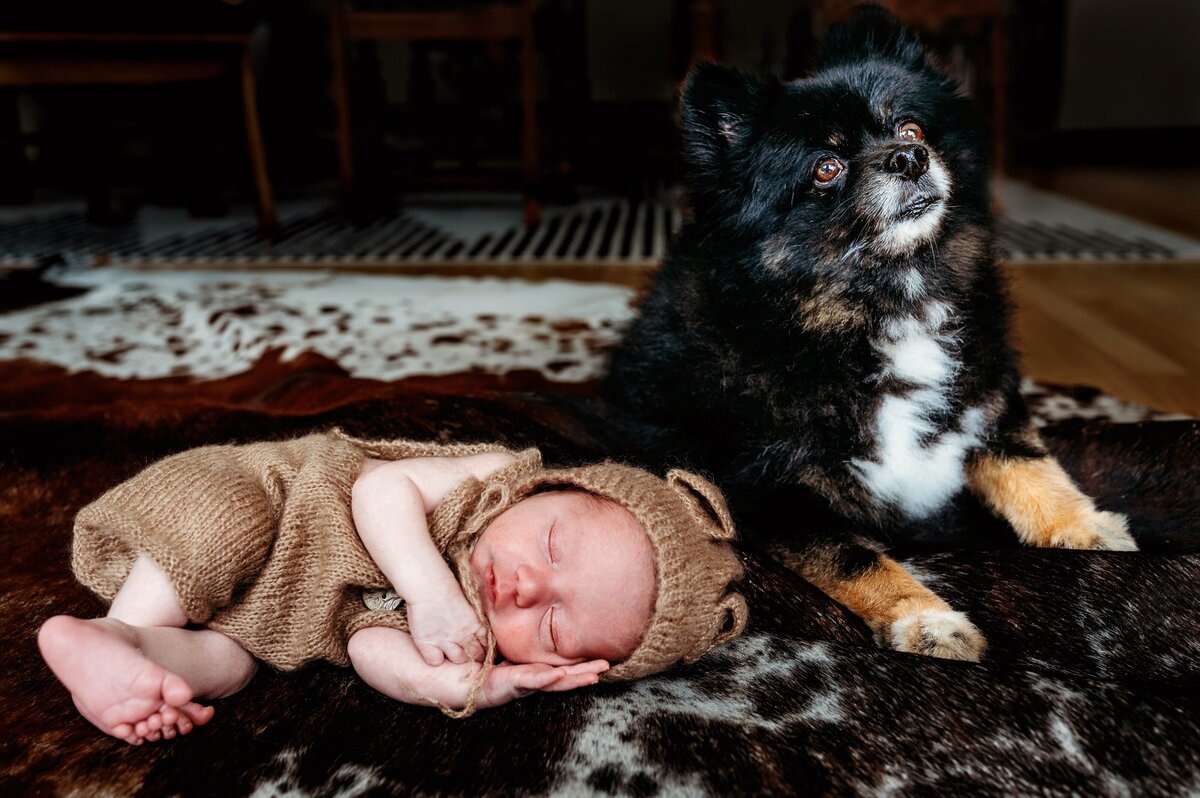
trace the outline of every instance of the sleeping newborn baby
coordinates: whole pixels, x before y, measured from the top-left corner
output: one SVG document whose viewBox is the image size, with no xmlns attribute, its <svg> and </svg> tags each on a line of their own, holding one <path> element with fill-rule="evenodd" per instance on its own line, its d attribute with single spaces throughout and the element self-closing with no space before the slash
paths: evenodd
<svg viewBox="0 0 1200 798">
<path fill-rule="evenodd" d="M 289 441 L 197 448 L 159 461 L 81 510 L 76 519 L 71 563 L 78 580 L 111 603 L 105 618 L 52 617 L 37 636 L 42 655 L 85 718 L 104 732 L 134 745 L 187 733 L 212 718 L 214 709 L 200 702 L 229 696 L 248 684 L 260 661 L 287 671 L 317 659 L 349 666 L 369 685 L 400 701 L 436 706 L 456 718 L 538 691 L 565 691 L 609 679 L 635 679 L 693 659 L 743 630 L 748 609 L 732 585 L 741 575 L 729 513 L 717 488 L 695 474 L 675 469 L 665 479 L 616 463 L 546 470 L 536 449 L 517 453 L 496 446 L 360 440 L 335 430 Z"/>
</svg>

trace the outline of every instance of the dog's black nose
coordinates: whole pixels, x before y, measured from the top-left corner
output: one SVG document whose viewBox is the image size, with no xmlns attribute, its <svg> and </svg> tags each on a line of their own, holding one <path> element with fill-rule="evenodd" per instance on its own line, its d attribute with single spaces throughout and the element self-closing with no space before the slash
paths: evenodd
<svg viewBox="0 0 1200 798">
<path fill-rule="evenodd" d="M 929 155 L 927 150 L 923 145 L 913 143 L 899 146 L 886 161 L 884 166 L 887 172 L 901 175 L 910 180 L 915 180 L 925 173 L 928 167 Z"/>
</svg>

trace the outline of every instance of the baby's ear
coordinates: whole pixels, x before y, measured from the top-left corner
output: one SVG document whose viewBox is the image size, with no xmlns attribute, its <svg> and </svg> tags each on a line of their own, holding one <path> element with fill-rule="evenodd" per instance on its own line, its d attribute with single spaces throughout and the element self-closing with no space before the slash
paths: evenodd
<svg viewBox="0 0 1200 798">
<path fill-rule="evenodd" d="M 715 485 L 699 475 L 680 469 L 672 469 L 667 475 L 666 479 L 669 486 L 681 495 L 689 509 L 699 522 L 711 530 L 712 537 L 724 540 L 731 540 L 735 534 L 735 528 L 723 494 Z"/>
</svg>

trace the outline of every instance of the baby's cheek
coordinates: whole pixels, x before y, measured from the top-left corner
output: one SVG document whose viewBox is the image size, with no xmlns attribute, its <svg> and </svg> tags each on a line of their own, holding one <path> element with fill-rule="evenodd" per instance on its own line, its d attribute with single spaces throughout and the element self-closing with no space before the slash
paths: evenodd
<svg viewBox="0 0 1200 798">
<path fill-rule="evenodd" d="M 521 652 L 518 642 L 518 637 L 512 624 L 506 623 L 502 620 L 490 619 L 489 622 L 496 641 L 497 649 L 504 659 L 510 661 L 520 661 Z"/>
</svg>

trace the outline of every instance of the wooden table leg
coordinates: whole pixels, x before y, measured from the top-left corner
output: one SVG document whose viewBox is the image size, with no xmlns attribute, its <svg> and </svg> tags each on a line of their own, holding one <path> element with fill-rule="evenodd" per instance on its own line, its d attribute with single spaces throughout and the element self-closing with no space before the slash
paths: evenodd
<svg viewBox="0 0 1200 798">
<path fill-rule="evenodd" d="M 277 210 L 267 165 L 265 149 L 258 110 L 256 87 L 248 43 L 243 50 L 240 67 L 246 134 L 256 192 L 258 224 L 260 230 L 268 235 L 274 232 L 277 227 Z"/>
<path fill-rule="evenodd" d="M 340 187 L 343 203 L 348 206 L 353 191 L 354 175 L 353 145 L 351 124 L 347 50 L 348 34 L 344 8 L 339 0 L 330 0 L 329 6 L 330 24 L 330 53 L 332 65 L 332 82 L 333 98 L 337 119 L 337 138 L 340 180 Z"/>
<path fill-rule="evenodd" d="M 524 194 L 523 213 L 525 225 L 531 226 L 537 223 L 540 217 L 540 205 L 537 194 L 540 187 L 539 134 L 536 112 L 537 91 L 536 78 L 536 52 L 534 44 L 533 0 L 525 0 L 524 29 L 522 39 L 521 72 L 521 86 L 523 113 L 523 126 L 522 151 Z"/>
</svg>

